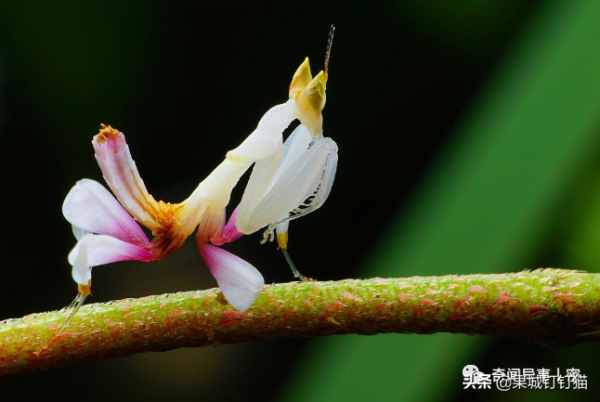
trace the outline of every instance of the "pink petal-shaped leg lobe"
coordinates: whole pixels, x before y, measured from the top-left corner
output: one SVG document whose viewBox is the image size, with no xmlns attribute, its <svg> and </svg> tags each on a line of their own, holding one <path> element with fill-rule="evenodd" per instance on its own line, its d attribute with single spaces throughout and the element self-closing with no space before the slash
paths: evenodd
<svg viewBox="0 0 600 402">
<path fill-rule="evenodd" d="M 108 235 L 129 243 L 142 247 L 148 247 L 150 242 L 138 223 L 134 220 L 108 190 L 98 182 L 88 179 L 84 179 L 77 182 L 68 194 L 63 204 L 62 210 L 65 217 L 74 227 L 76 237 L 82 237 L 81 230 L 104 235 Z"/>
<path fill-rule="evenodd" d="M 93 143 L 96 158 L 106 181 L 117 198 L 128 212 L 138 221 L 153 231 L 157 229 L 160 205 L 148 192 L 135 164 L 132 158 L 124 134 L 109 126 L 103 125 L 99 134 L 94 137 Z"/>
<path fill-rule="evenodd" d="M 247 262 L 231 253 L 220 248 L 209 244 L 201 244 L 199 248 L 201 256 L 206 263 L 211 273 L 216 280 L 227 301 L 236 309 L 243 311 L 249 308 L 264 287 L 264 279 L 258 270 L 253 266 Z"/>
<path fill-rule="evenodd" d="M 72 274 L 73 278 L 78 284 L 87 285 L 91 278 L 91 268 L 95 266 L 103 265 L 121 261 L 135 260 L 147 262 L 156 260 L 151 252 L 145 249 L 110 236 L 102 235 L 87 234 L 82 237 L 68 256 L 69 263 L 73 266 Z"/>
</svg>

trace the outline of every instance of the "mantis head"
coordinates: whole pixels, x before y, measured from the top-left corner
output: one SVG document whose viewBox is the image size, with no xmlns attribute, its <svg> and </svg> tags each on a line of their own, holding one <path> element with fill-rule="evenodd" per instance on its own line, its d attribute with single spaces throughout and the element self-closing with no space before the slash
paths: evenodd
<svg viewBox="0 0 600 402">
<path fill-rule="evenodd" d="M 309 129 L 314 140 L 322 138 L 322 129 L 323 121 L 321 112 L 324 108 L 326 101 L 326 85 L 328 78 L 328 69 L 332 46 L 335 30 L 335 26 L 332 25 L 330 30 L 325 60 L 324 70 L 319 72 L 313 79 L 311 72 L 308 58 L 301 64 L 294 75 L 290 85 L 289 94 L 290 99 L 294 99 L 296 105 L 299 121 Z"/>
<path fill-rule="evenodd" d="M 295 73 L 291 83 L 289 93 L 290 99 L 294 99 L 298 112 L 298 118 L 300 122 L 309 128 L 313 137 L 318 139 L 321 135 L 322 127 L 322 111 L 326 102 L 326 92 L 327 74 L 321 70 L 313 79 L 311 72 L 308 58 L 306 58 Z"/>
</svg>

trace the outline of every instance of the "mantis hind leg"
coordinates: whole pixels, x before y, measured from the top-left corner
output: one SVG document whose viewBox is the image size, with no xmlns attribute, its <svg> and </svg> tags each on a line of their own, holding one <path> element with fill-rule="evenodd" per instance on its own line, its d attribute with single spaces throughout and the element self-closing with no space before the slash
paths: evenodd
<svg viewBox="0 0 600 402">
<path fill-rule="evenodd" d="M 282 251 L 286 260 L 288 263 L 295 278 L 296 278 L 304 282 L 311 281 L 315 281 L 313 278 L 307 277 L 301 274 L 296 267 L 287 250 L 288 240 L 289 221 L 279 224 L 276 226 L 277 238 L 277 242 L 279 247 Z"/>
<path fill-rule="evenodd" d="M 300 273 L 293 262 L 293 261 L 287 250 L 282 248 L 283 249 L 281 249 L 290 267 L 295 278 L 297 278 L 304 282 L 316 281 L 314 279 L 306 276 Z"/>
<path fill-rule="evenodd" d="M 60 327 L 58 333 L 53 337 L 51 342 L 44 344 L 37 352 L 38 355 L 48 348 L 50 343 L 54 343 L 63 333 L 68 327 L 71 323 L 74 317 L 77 313 L 87 298 L 88 297 L 80 293 L 78 293 L 71 303 L 66 307 L 60 310 L 62 312 L 66 312 L 72 310 L 67 318 Z"/>
<path fill-rule="evenodd" d="M 65 321 L 61 326 L 58 332 L 53 341 L 63 333 L 68 327 L 71 323 L 74 317 L 77 313 L 85 301 L 87 297 L 80 293 L 76 297 L 64 310 L 65 312 L 72 308 L 71 312 Z"/>
</svg>

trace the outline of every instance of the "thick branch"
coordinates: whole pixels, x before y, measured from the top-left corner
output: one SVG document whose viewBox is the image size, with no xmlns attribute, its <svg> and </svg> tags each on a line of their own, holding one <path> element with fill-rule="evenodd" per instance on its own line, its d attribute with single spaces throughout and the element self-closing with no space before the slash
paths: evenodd
<svg viewBox="0 0 600 402">
<path fill-rule="evenodd" d="M 508 274 L 402 278 L 291 283 L 268 286 L 248 311 L 239 312 L 226 305 L 216 304 L 207 318 L 205 313 L 218 295 L 215 290 L 178 293 L 83 306 L 66 332 L 55 339 L 59 327 L 68 314 L 64 312 L 48 312 L 0 322 L 0 376 L 13 375 L 111 356 L 122 356 L 148 351 L 164 351 L 181 347 L 191 347 L 263 339 L 294 338 L 343 334 L 410 333 L 429 334 L 439 332 L 495 335 L 523 340 L 549 347 L 564 346 L 599 339 L 600 330 L 600 275 L 554 269 Z"/>
</svg>

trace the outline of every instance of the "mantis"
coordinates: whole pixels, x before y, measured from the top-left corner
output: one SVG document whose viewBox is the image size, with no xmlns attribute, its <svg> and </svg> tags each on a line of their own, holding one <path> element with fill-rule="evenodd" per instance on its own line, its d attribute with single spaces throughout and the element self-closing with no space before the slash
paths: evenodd
<svg viewBox="0 0 600 402">
<path fill-rule="evenodd" d="M 160 260 L 177 251 L 194 231 L 199 251 L 225 298 L 235 308 L 242 311 L 249 308 L 264 286 L 264 278 L 253 265 L 225 250 L 221 246 L 265 228 L 262 243 L 275 238 L 297 278 L 307 280 L 295 267 L 287 251 L 289 223 L 322 207 L 329 195 L 334 181 L 338 158 L 337 144 L 330 138 L 324 137 L 322 111 L 325 105 L 329 61 L 334 30 L 332 25 L 328 43 L 324 70 L 312 77 L 308 58 L 299 66 L 291 81 L 288 101 L 270 108 L 260 120 L 255 130 L 236 148 L 228 152 L 224 160 L 197 187 L 188 198 L 178 204 L 157 200 L 148 192 L 130 152 L 124 133 L 104 124 L 92 141 L 96 159 L 111 192 L 98 182 L 90 179 L 80 180 L 69 192 L 63 204 L 63 214 L 72 227 L 77 242 L 68 258 L 72 271 L 72 276 L 78 287 L 78 295 L 67 308 L 71 313 L 60 329 L 59 335 L 65 330 L 91 291 L 92 268 L 119 261 L 134 260 L 149 262 Z M 254 166 L 239 204 L 227 221 L 226 210 L 233 190 L 244 173 Z M 301 123 L 284 142 L 283 133 L 295 119 Z M 140 225 L 153 232 L 150 240 Z"/>
</svg>

